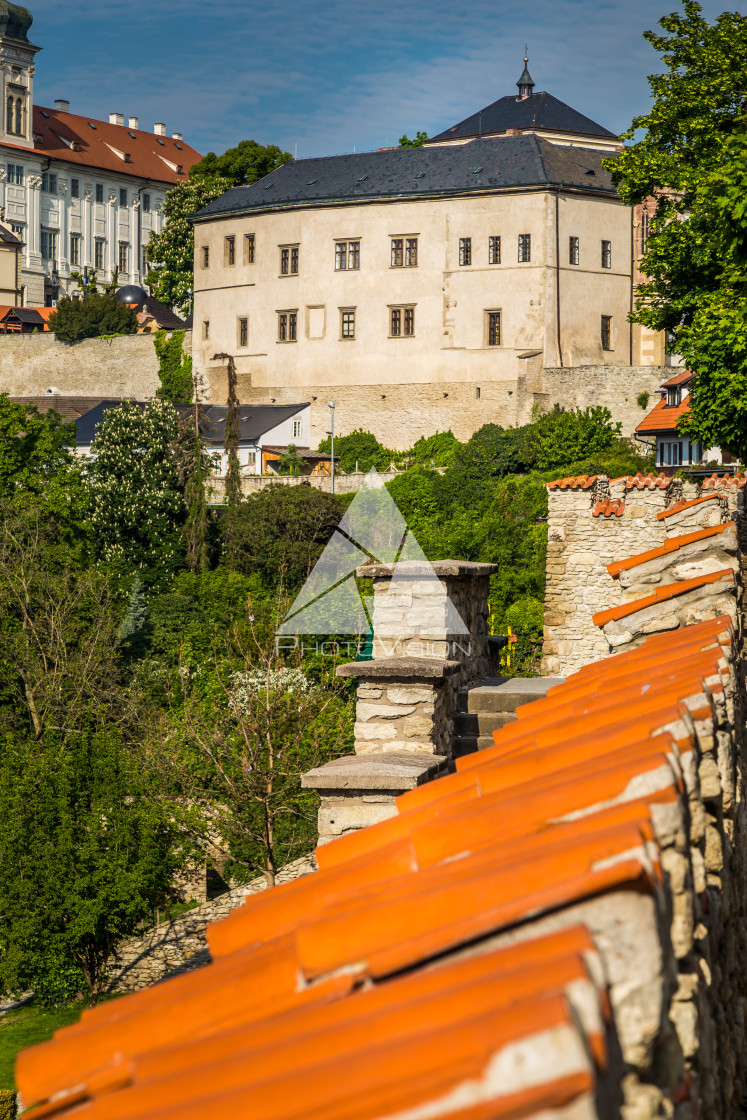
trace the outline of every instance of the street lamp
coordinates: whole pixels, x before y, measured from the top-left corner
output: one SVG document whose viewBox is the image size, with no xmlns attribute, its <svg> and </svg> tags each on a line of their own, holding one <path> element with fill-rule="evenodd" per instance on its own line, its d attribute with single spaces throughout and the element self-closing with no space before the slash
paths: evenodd
<svg viewBox="0 0 747 1120">
<path fill-rule="evenodd" d="M 335 494 L 334 457 L 334 417 L 335 403 L 331 401 L 327 403 L 330 410 L 330 428 L 328 433 L 331 437 L 331 493 Z"/>
</svg>

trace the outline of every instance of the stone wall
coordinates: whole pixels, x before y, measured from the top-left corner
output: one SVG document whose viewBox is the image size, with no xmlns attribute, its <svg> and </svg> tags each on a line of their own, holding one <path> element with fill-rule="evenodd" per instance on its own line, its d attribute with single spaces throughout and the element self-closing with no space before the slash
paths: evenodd
<svg viewBox="0 0 747 1120">
<path fill-rule="evenodd" d="M 259 475 L 255 476 L 242 476 L 241 481 L 242 493 L 246 496 L 251 496 L 270 485 L 277 484 L 289 486 L 308 485 L 327 493 L 331 493 L 331 477 L 323 475 L 296 476 L 284 475 Z M 368 477 L 368 472 L 352 472 L 346 474 L 335 471 L 335 493 L 342 494 L 356 492 L 364 486 Z M 225 477 L 212 477 L 208 481 L 212 500 L 221 501 L 225 493 Z M 379 478 L 384 484 L 399 476 L 399 471 L 378 471 Z M 442 474 L 445 468 L 436 468 Z"/>
<path fill-rule="evenodd" d="M 15 396 L 41 396 L 50 387 L 56 387 L 62 396 L 94 396 L 143 399 L 153 397 L 159 385 L 158 365 L 152 337 L 148 335 L 121 336 L 109 339 L 87 339 L 71 344 L 58 341 L 51 333 L 0 335 L 0 392 Z M 191 348 L 191 332 L 187 332 L 184 345 L 188 353 Z"/>
<path fill-rule="evenodd" d="M 565 408 L 584 408 L 602 405 L 610 410 L 613 421 L 622 423 L 623 435 L 632 439 L 635 428 L 658 401 L 658 391 L 662 383 L 677 371 L 670 368 L 658 366 L 639 366 L 592 365 L 557 368 L 545 368 L 542 373 L 542 404 L 550 408 L 556 403 Z M 645 410 L 638 405 L 637 397 L 643 392 L 648 392 L 650 400 Z"/>
</svg>

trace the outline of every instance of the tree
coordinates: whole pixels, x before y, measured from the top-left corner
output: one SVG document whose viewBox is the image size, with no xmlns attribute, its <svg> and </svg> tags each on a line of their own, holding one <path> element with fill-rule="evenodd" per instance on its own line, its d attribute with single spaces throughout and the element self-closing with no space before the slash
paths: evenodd
<svg viewBox="0 0 747 1120">
<path fill-rule="evenodd" d="M 169 337 L 164 329 L 155 332 L 153 336 L 154 345 L 159 362 L 159 377 L 161 384 L 156 394 L 160 398 L 176 405 L 192 403 L 194 390 L 192 370 L 192 355 L 185 353 L 183 346 L 186 331 L 174 330 Z"/>
<path fill-rule="evenodd" d="M 747 395 L 744 390 L 747 368 L 747 317 L 745 303 L 747 224 L 743 199 L 747 173 L 744 120 L 747 91 L 747 16 L 728 11 L 709 24 L 696 0 L 684 0 L 684 14 L 674 13 L 659 20 L 664 34 L 648 31 L 644 35 L 662 56 L 667 72 L 649 78 L 654 100 L 649 113 L 634 120 L 625 138 L 630 139 L 642 128 L 643 137 L 607 163 L 623 203 L 644 204 L 651 213 L 647 247 L 640 266 L 647 279 L 639 288 L 634 319 L 658 330 L 671 331 L 673 347 L 697 375 L 684 428 L 704 446 L 718 444 L 744 457 L 747 453 Z"/>
<path fill-rule="evenodd" d="M 147 256 L 151 266 L 147 276 L 147 282 L 156 298 L 169 305 L 190 311 L 190 294 L 193 286 L 194 262 L 194 233 L 190 218 L 200 209 L 220 196 L 233 185 L 229 178 L 212 177 L 179 183 L 167 195 L 164 204 L 165 225 L 160 233 L 151 235 L 147 248 Z"/>
<path fill-rule="evenodd" d="M 545 470 L 607 451 L 621 438 L 621 423 L 613 424 L 609 410 L 601 406 L 566 411 L 556 404 L 552 410 L 539 417 L 535 424 L 532 439 L 537 469 Z"/>
<path fill-rule="evenodd" d="M 253 140 L 242 140 L 237 146 L 228 149 L 220 156 L 210 152 L 190 168 L 189 176 L 191 180 L 213 177 L 218 177 L 231 180 L 231 185 L 252 184 L 267 175 L 281 165 L 292 160 L 291 154 L 274 145 L 264 146 Z"/>
<path fill-rule="evenodd" d="M 152 400 L 141 406 L 127 402 L 107 411 L 93 442 L 88 475 L 91 504 L 91 524 L 100 558 L 139 575 L 147 586 L 159 586 L 181 566 L 184 548 L 182 529 L 185 518 L 184 500 L 179 483 L 179 471 L 173 446 L 178 434 L 178 418 L 173 406 L 164 401 Z"/>
<path fill-rule="evenodd" d="M 48 513 L 69 522 L 80 512 L 83 495 L 78 464 L 71 450 L 75 443 L 75 425 L 66 422 L 53 409 L 42 414 L 34 407 L 10 402 L 7 393 L 0 395 L 0 497 L 17 505 L 42 503 Z"/>
<path fill-rule="evenodd" d="M 278 462 L 278 470 L 279 474 L 299 475 L 303 473 L 305 468 L 305 461 L 294 444 L 289 444 L 286 450 L 281 456 Z"/>
<path fill-rule="evenodd" d="M 358 470 L 365 472 L 374 467 L 379 471 L 385 471 L 394 459 L 398 458 L 397 453 L 383 446 L 372 433 L 357 429 L 347 435 L 335 437 L 335 466 L 348 473 Z M 331 440 L 328 436 L 319 445 L 318 451 L 327 453 L 331 452 Z"/>
<path fill-rule="evenodd" d="M 429 138 L 426 132 L 422 131 L 417 131 L 415 137 L 412 139 L 405 134 L 400 137 L 398 143 L 401 148 L 412 148 L 421 147 Z"/>
<path fill-rule="evenodd" d="M 82 339 L 136 333 L 138 325 L 135 311 L 126 304 L 119 302 L 112 293 L 87 293 L 83 298 L 61 297 L 56 308 L 49 317 L 48 323 L 50 329 L 59 340 L 72 343 Z"/>
</svg>

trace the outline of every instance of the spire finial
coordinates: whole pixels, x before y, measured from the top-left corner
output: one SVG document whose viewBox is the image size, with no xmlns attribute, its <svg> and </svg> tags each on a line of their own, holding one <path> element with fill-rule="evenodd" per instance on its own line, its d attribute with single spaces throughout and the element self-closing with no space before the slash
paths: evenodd
<svg viewBox="0 0 747 1120">
<path fill-rule="evenodd" d="M 528 98 L 533 94 L 534 83 L 528 70 L 528 43 L 525 43 L 524 66 L 523 72 L 517 83 L 519 91 L 519 96 L 518 100 L 523 100 Z"/>
</svg>

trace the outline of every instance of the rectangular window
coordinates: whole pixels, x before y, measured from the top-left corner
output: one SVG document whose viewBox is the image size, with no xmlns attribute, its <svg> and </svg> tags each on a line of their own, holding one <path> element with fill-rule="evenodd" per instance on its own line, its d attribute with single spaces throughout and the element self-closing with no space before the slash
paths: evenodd
<svg viewBox="0 0 747 1120">
<path fill-rule="evenodd" d="M 418 243 L 417 238 L 407 238 L 405 248 L 405 267 L 416 267 L 417 263 Z"/>
<path fill-rule="evenodd" d="M 414 335 L 414 307 L 398 307 L 396 308 L 390 308 L 390 337 L 410 336 Z"/>
<path fill-rule="evenodd" d="M 150 213 L 151 209 L 151 197 L 149 193 L 143 193 L 142 198 L 142 211 L 145 213 Z"/>
<path fill-rule="evenodd" d="M 569 239 L 569 265 L 579 265 L 579 238 L 572 235 Z"/>
<path fill-rule="evenodd" d="M 57 232 L 41 229 L 41 255 L 43 259 L 49 261 L 56 260 L 57 256 Z"/>
<path fill-rule="evenodd" d="M 9 163 L 7 166 L 7 179 L 9 184 L 23 185 L 24 181 L 24 170 L 23 166 Z"/>
<path fill-rule="evenodd" d="M 391 240 L 391 267 L 402 267 L 404 262 L 403 249 L 404 241 L 400 238 L 396 238 Z"/>
<path fill-rule="evenodd" d="M 244 234 L 244 264 L 253 264 L 255 260 L 255 234 Z"/>
<path fill-rule="evenodd" d="M 302 435 L 302 422 L 298 420 L 293 420 L 293 438 L 300 438 Z"/>
<path fill-rule="evenodd" d="M 142 246 L 142 274 L 144 278 L 148 272 L 148 267 L 147 246 Z"/>
<path fill-rule="evenodd" d="M 71 178 L 70 183 L 70 192 L 72 198 L 79 198 L 79 179 L 75 178 Z"/>
<path fill-rule="evenodd" d="M 81 239 L 79 235 L 71 235 L 70 240 L 70 264 L 74 266 L 80 266 L 80 243 Z"/>
<path fill-rule="evenodd" d="M 53 194 L 57 194 L 57 177 L 56 173 L 48 172 L 42 172 L 42 191 Z"/>
<path fill-rule="evenodd" d="M 611 242 L 607 240 L 601 240 L 601 267 L 607 269 L 611 269 Z"/>
<path fill-rule="evenodd" d="M 98 203 L 104 203 L 104 186 L 100 183 L 95 184 L 95 201 Z"/>
<path fill-rule="evenodd" d="M 293 342 L 297 341 L 297 312 L 280 312 L 278 315 L 278 340 L 282 342 Z"/>
<path fill-rule="evenodd" d="M 120 242 L 118 246 L 118 267 L 120 272 L 127 273 L 129 268 L 129 245 L 126 243 Z"/>
<path fill-rule="evenodd" d="M 601 337 L 602 349 L 606 351 L 612 350 L 612 317 L 603 315 L 601 318 Z"/>
<path fill-rule="evenodd" d="M 203 340 L 208 340 L 210 335 L 210 322 L 206 320 L 202 324 L 202 336 Z"/>
<path fill-rule="evenodd" d="M 489 346 L 501 346 L 501 311 L 490 311 L 485 314 L 487 314 L 487 342 Z"/>
<path fill-rule="evenodd" d="M 521 263 L 528 263 L 531 259 L 531 234 L 521 234 L 518 238 L 518 261 Z"/>
<path fill-rule="evenodd" d="M 128 205 L 128 192 L 126 188 L 120 188 L 119 193 L 119 204 L 121 208 L 126 208 Z"/>
<path fill-rule="evenodd" d="M 25 226 L 21 223 L 11 223 L 11 228 L 13 233 L 22 240 L 26 239 L 25 238 Z"/>
<path fill-rule="evenodd" d="M 360 241 L 350 241 L 348 247 L 348 268 L 351 270 L 358 270 L 360 267 Z"/>
<path fill-rule="evenodd" d="M 335 246 L 335 270 L 347 270 L 347 242 L 338 242 Z"/>
<path fill-rule="evenodd" d="M 391 241 L 391 267 L 417 267 L 418 243 L 418 238 L 411 237 L 406 239 L 400 238 L 393 238 Z"/>
<path fill-rule="evenodd" d="M 104 269 L 104 240 L 97 239 L 94 244 L 94 267 L 97 269 Z"/>
<path fill-rule="evenodd" d="M 225 237 L 224 242 L 224 263 L 228 266 L 235 266 L 235 235 L 230 235 Z"/>
<path fill-rule="evenodd" d="M 209 268 L 209 246 L 203 246 L 201 250 L 201 261 L 203 270 Z"/>
<path fill-rule="evenodd" d="M 501 240 L 500 236 L 491 236 L 489 239 L 489 264 L 501 264 Z"/>
<path fill-rule="evenodd" d="M 355 339 L 355 309 L 346 309 L 341 311 L 341 338 L 346 339 Z"/>
<path fill-rule="evenodd" d="M 293 247 L 291 250 L 291 255 L 290 270 L 291 274 L 298 274 L 299 268 L 299 251 L 298 247 Z"/>
<path fill-rule="evenodd" d="M 245 316 L 238 319 L 238 347 L 246 347 L 248 344 L 248 320 Z"/>
<path fill-rule="evenodd" d="M 297 247 L 287 247 L 281 248 L 281 267 L 280 269 L 281 275 L 294 275 L 298 274 L 299 257 L 299 248 Z"/>
<path fill-rule="evenodd" d="M 459 262 L 460 266 L 464 266 L 471 265 L 471 238 L 460 238 L 459 243 Z"/>
</svg>

